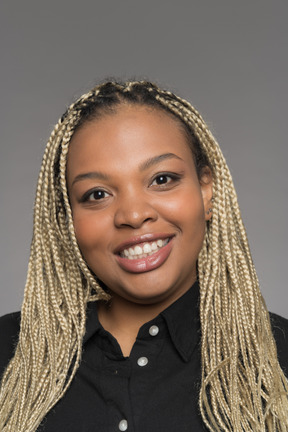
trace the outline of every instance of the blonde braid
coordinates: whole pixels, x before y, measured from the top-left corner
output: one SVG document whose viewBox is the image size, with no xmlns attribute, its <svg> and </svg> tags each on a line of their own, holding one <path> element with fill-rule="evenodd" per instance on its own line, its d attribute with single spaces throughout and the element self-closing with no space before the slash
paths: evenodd
<svg viewBox="0 0 288 432">
<path fill-rule="evenodd" d="M 209 430 L 240 431 L 288 431 L 288 390 L 287 379 L 284 375 L 277 360 L 277 353 L 266 306 L 260 292 L 259 286 L 238 204 L 233 182 L 225 160 L 218 146 L 198 112 L 186 102 L 176 97 L 176 102 L 164 99 L 163 93 L 158 99 L 174 113 L 190 126 L 199 140 L 212 168 L 214 176 L 213 195 L 214 195 L 213 218 L 206 232 L 206 236 L 198 263 L 201 297 L 200 313 L 202 330 L 202 385 L 200 395 L 200 407 L 202 416 Z"/>
<path fill-rule="evenodd" d="M 268 314 L 259 286 L 229 169 L 218 145 L 198 112 L 186 101 L 147 82 L 132 81 L 123 84 L 115 83 L 106 83 L 97 87 L 70 106 L 51 134 L 44 156 L 37 187 L 34 217 L 34 230 L 23 305 L 19 341 L 14 357 L 9 364 L 3 378 L 0 396 L 0 431 L 33 432 L 47 413 L 65 393 L 75 374 L 81 358 L 82 339 L 85 332 L 86 303 L 90 300 L 108 299 L 108 295 L 99 285 L 83 259 L 75 237 L 66 184 L 66 163 L 70 140 L 76 128 L 95 114 L 89 114 L 89 109 L 97 104 L 101 97 L 107 98 L 107 87 L 116 99 L 111 106 L 123 103 L 151 104 L 175 116 L 192 131 L 206 156 L 213 173 L 213 218 L 207 225 L 203 246 L 199 256 L 198 265 L 200 288 L 200 314 L 202 334 L 201 350 L 202 364 L 202 383 L 200 393 L 200 410 L 206 426 L 212 431 L 288 431 L 288 385 L 277 359 L 277 354 Z M 60 173 L 54 173 L 57 165 Z M 88 109 L 88 119 L 84 118 Z"/>
<path fill-rule="evenodd" d="M 109 297 L 99 286 L 85 264 L 78 248 L 73 229 L 73 224 L 67 195 L 65 178 L 67 149 L 76 123 L 79 117 L 72 104 L 64 121 L 59 121 L 51 135 L 44 155 L 37 186 L 34 214 L 34 230 L 21 317 L 21 326 L 17 348 L 14 356 L 7 368 L 2 381 L 0 397 L 0 431 L 23 432 L 34 431 L 47 413 L 64 394 L 74 376 L 80 361 L 82 346 L 82 339 L 85 332 L 86 304 L 91 297 L 105 299 Z M 60 157 L 60 180 L 55 178 L 54 163 Z M 90 93 L 82 98 L 82 102 L 91 97 Z M 90 277 L 83 278 L 83 273 Z M 68 372 L 72 365 L 72 373 Z"/>
</svg>

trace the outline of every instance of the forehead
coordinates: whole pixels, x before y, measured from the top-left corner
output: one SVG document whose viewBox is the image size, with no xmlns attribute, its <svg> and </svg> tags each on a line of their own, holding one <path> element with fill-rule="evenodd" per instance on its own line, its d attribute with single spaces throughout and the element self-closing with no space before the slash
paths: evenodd
<svg viewBox="0 0 288 432">
<path fill-rule="evenodd" d="M 129 105 L 124 105 L 112 113 L 106 114 L 96 119 L 87 122 L 77 130 L 72 138 L 68 154 L 68 169 L 84 168 L 85 163 L 87 167 L 93 164 L 104 165 L 109 161 L 111 166 L 115 166 L 121 164 L 141 164 L 142 161 L 158 154 L 170 152 L 179 153 L 179 157 L 192 157 L 192 153 L 188 143 L 188 139 L 180 120 L 166 112 L 156 108 L 152 107 Z"/>
<path fill-rule="evenodd" d="M 188 132 L 183 122 L 178 117 L 164 109 L 158 107 L 134 104 L 122 103 L 108 112 L 100 113 L 96 118 L 92 118 L 83 123 L 76 131 L 72 137 L 71 142 L 72 146 L 76 142 L 82 141 L 84 136 L 86 137 L 90 134 L 94 133 L 96 135 L 98 130 L 99 136 L 103 131 L 108 137 L 111 126 L 115 131 L 115 128 L 120 126 L 127 131 L 128 127 L 132 134 L 132 131 L 137 129 L 140 134 L 142 122 L 142 132 L 148 132 L 157 134 L 162 126 L 167 129 L 167 132 L 173 130 L 179 134 L 182 133 L 187 142 L 190 141 Z M 137 120 L 137 124 L 133 123 Z"/>
</svg>

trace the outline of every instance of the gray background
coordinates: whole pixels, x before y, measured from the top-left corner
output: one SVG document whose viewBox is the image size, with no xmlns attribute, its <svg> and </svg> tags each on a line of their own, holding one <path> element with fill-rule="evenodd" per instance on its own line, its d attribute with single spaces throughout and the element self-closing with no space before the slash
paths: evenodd
<svg viewBox="0 0 288 432">
<path fill-rule="evenodd" d="M 32 217 L 35 186 L 45 144 L 54 125 L 69 103 L 100 80 L 108 76 L 148 78 L 170 88 L 191 101 L 203 114 L 220 144 L 232 172 L 260 281 L 269 309 L 288 317 L 288 308 L 286 272 L 287 268 L 288 234 L 287 223 L 288 199 L 287 92 L 288 60 L 287 56 L 288 36 L 287 14 L 288 10 L 287 0 L 187 1 L 125 1 L 76 1 L 72 0 L 26 1 L 1 0 L 0 9 L 1 77 L 0 180 L 0 314 L 19 309 L 23 295 L 32 229 Z"/>
</svg>

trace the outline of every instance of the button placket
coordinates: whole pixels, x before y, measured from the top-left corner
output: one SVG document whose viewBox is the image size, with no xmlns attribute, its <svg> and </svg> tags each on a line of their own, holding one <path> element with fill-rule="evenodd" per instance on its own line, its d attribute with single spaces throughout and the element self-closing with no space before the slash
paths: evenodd
<svg viewBox="0 0 288 432">
<path fill-rule="evenodd" d="M 138 366 L 143 367 L 147 365 L 149 361 L 147 357 L 143 356 L 142 356 L 138 358 L 137 362 Z M 155 337 L 159 332 L 159 327 L 156 325 L 152 325 L 149 329 L 148 331 L 150 335 L 150 336 Z"/>
</svg>

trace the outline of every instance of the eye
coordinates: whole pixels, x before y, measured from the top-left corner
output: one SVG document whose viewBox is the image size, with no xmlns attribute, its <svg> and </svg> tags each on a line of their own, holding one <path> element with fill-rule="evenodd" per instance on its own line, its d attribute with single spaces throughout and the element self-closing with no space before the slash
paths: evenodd
<svg viewBox="0 0 288 432">
<path fill-rule="evenodd" d="M 84 195 L 81 201 L 84 202 L 91 202 L 100 201 L 108 197 L 109 195 L 107 192 L 101 189 L 95 189 L 93 190 L 87 191 Z"/>
<path fill-rule="evenodd" d="M 151 186 L 167 186 L 176 182 L 180 179 L 180 176 L 175 174 L 169 173 L 161 173 L 157 175 L 156 175 L 153 180 L 151 184 Z"/>
<path fill-rule="evenodd" d="M 171 181 L 171 177 L 168 177 L 170 176 L 163 174 L 165 175 L 160 175 L 156 177 L 152 183 L 152 185 L 155 184 L 160 185 L 165 184 L 169 182 L 170 179 Z"/>
</svg>

